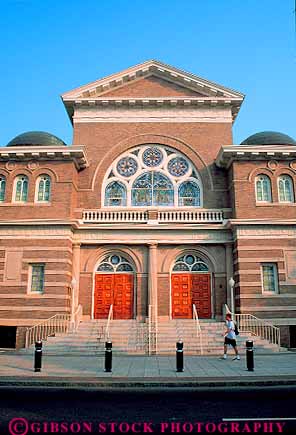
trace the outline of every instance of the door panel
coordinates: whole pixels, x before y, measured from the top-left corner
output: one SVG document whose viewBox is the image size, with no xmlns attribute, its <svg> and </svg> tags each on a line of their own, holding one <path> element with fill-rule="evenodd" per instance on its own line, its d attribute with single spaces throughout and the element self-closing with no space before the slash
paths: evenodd
<svg viewBox="0 0 296 435">
<path fill-rule="evenodd" d="M 94 311 L 94 318 L 101 319 L 107 319 L 109 311 L 110 305 L 113 304 L 113 319 L 129 319 L 133 318 L 133 274 L 96 274 L 95 279 Z"/>
<path fill-rule="evenodd" d="M 192 308 L 190 286 L 190 274 L 172 274 L 172 318 L 192 318 Z"/>
<path fill-rule="evenodd" d="M 182 318 L 184 319 L 193 317 L 192 308 L 193 302 L 196 306 L 199 318 L 211 318 L 211 285 L 210 274 L 202 274 L 187 273 L 183 274 L 172 274 L 171 278 L 172 296 L 172 318 Z"/>
<path fill-rule="evenodd" d="M 211 318 L 211 293 L 210 274 L 192 274 L 192 301 L 196 306 L 197 311 L 199 318 Z"/>
</svg>

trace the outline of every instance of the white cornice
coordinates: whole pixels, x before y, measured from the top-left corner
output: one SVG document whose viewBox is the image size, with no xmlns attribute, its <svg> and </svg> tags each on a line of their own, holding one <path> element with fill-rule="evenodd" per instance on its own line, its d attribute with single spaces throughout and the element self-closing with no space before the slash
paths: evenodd
<svg viewBox="0 0 296 435">
<path fill-rule="evenodd" d="M 145 105 L 162 104 L 174 105 L 179 104 L 185 105 L 196 104 L 204 104 L 203 100 L 208 104 L 214 105 L 221 104 L 227 104 L 232 107 L 233 119 L 235 119 L 244 97 L 243 93 L 238 92 L 179 69 L 155 60 L 150 60 L 117 73 L 95 81 L 65 93 L 61 97 L 65 105 L 70 118 L 72 119 L 74 104 L 88 104 L 93 105 L 100 104 L 104 105 L 115 104 Z M 152 76 L 155 76 L 169 82 L 198 93 L 202 94 L 200 98 L 193 96 L 162 98 L 164 97 L 154 98 L 124 98 L 108 97 L 107 93 L 112 90 L 125 86 L 127 84 L 139 79 Z"/>
<path fill-rule="evenodd" d="M 18 161 L 39 160 L 69 161 L 73 161 L 78 171 L 88 166 L 88 161 L 85 146 L 75 146 L 66 146 L 68 147 L 60 146 L 22 146 L 0 147 L 0 161 L 11 161 L 9 160 Z"/>
<path fill-rule="evenodd" d="M 218 96 L 219 94 L 224 97 L 237 97 L 243 99 L 244 95 L 239 92 L 202 78 L 195 75 L 156 60 L 150 60 L 140 64 L 136 65 L 122 71 L 97 80 L 62 94 L 62 99 L 71 98 L 69 99 L 83 97 L 83 93 L 88 93 L 87 97 L 92 94 L 97 94 L 109 90 L 136 79 L 140 77 L 144 77 L 153 73 L 154 73 L 161 77 L 170 79 L 170 81 L 177 82 L 186 88 L 188 85 L 196 87 L 196 91 L 203 90 L 203 93 Z"/>
<path fill-rule="evenodd" d="M 296 146 L 287 145 L 264 145 L 260 146 L 252 145 L 228 145 L 221 148 L 218 154 L 215 162 L 217 166 L 225 168 L 229 168 L 233 161 L 268 160 L 275 159 L 288 160 L 295 159 L 296 155 Z"/>
</svg>

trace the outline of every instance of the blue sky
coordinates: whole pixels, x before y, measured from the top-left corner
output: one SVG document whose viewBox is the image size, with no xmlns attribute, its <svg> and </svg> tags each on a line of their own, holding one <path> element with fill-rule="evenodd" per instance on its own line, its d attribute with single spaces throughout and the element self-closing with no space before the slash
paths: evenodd
<svg viewBox="0 0 296 435">
<path fill-rule="evenodd" d="M 282 131 L 296 139 L 296 117 L 295 113 L 296 91 L 296 49 L 294 0 L 41 0 L 2 0 L 0 22 L 1 83 L 2 87 L 0 142 L 2 146 L 18 134 L 32 130 L 45 130 L 58 136 L 68 143 L 72 142 L 72 127 L 59 96 L 69 90 L 149 59 L 156 59 L 244 93 L 246 97 L 239 115 L 234 125 L 234 143 L 238 143 L 254 132 L 266 130 Z"/>
</svg>

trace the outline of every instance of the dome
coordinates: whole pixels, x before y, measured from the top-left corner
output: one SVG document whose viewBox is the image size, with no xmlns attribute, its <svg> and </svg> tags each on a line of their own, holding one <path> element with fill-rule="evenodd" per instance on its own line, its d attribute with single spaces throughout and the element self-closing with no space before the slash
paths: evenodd
<svg viewBox="0 0 296 435">
<path fill-rule="evenodd" d="M 15 146 L 30 146 L 34 145 L 47 146 L 67 146 L 64 142 L 56 136 L 46 132 L 38 131 L 33 131 L 27 132 L 21 134 L 17 136 L 13 139 L 7 144 L 8 147 Z"/>
<path fill-rule="evenodd" d="M 296 145 L 296 141 L 289 136 L 285 134 L 279 132 L 269 131 L 263 131 L 250 136 L 242 142 L 241 141 L 241 145 Z"/>
</svg>

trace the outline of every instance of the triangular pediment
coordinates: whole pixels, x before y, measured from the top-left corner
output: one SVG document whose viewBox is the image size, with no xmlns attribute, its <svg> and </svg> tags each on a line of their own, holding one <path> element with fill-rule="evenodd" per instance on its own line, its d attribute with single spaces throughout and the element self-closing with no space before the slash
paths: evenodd
<svg viewBox="0 0 296 435">
<path fill-rule="evenodd" d="M 150 76 L 138 78 L 137 80 L 122 85 L 103 93 L 98 93 L 95 95 L 99 97 L 102 96 L 106 97 L 131 98 L 149 98 L 172 97 L 201 97 L 206 95 L 194 90 L 160 77 L 152 73 Z"/>
<path fill-rule="evenodd" d="M 139 98 L 184 97 L 204 97 L 236 98 L 243 99 L 243 94 L 181 70 L 158 61 L 151 60 L 127 69 L 121 72 L 96 81 L 63 94 L 62 98 L 65 102 L 82 99 L 98 99 L 106 97 L 135 98 Z"/>
</svg>

